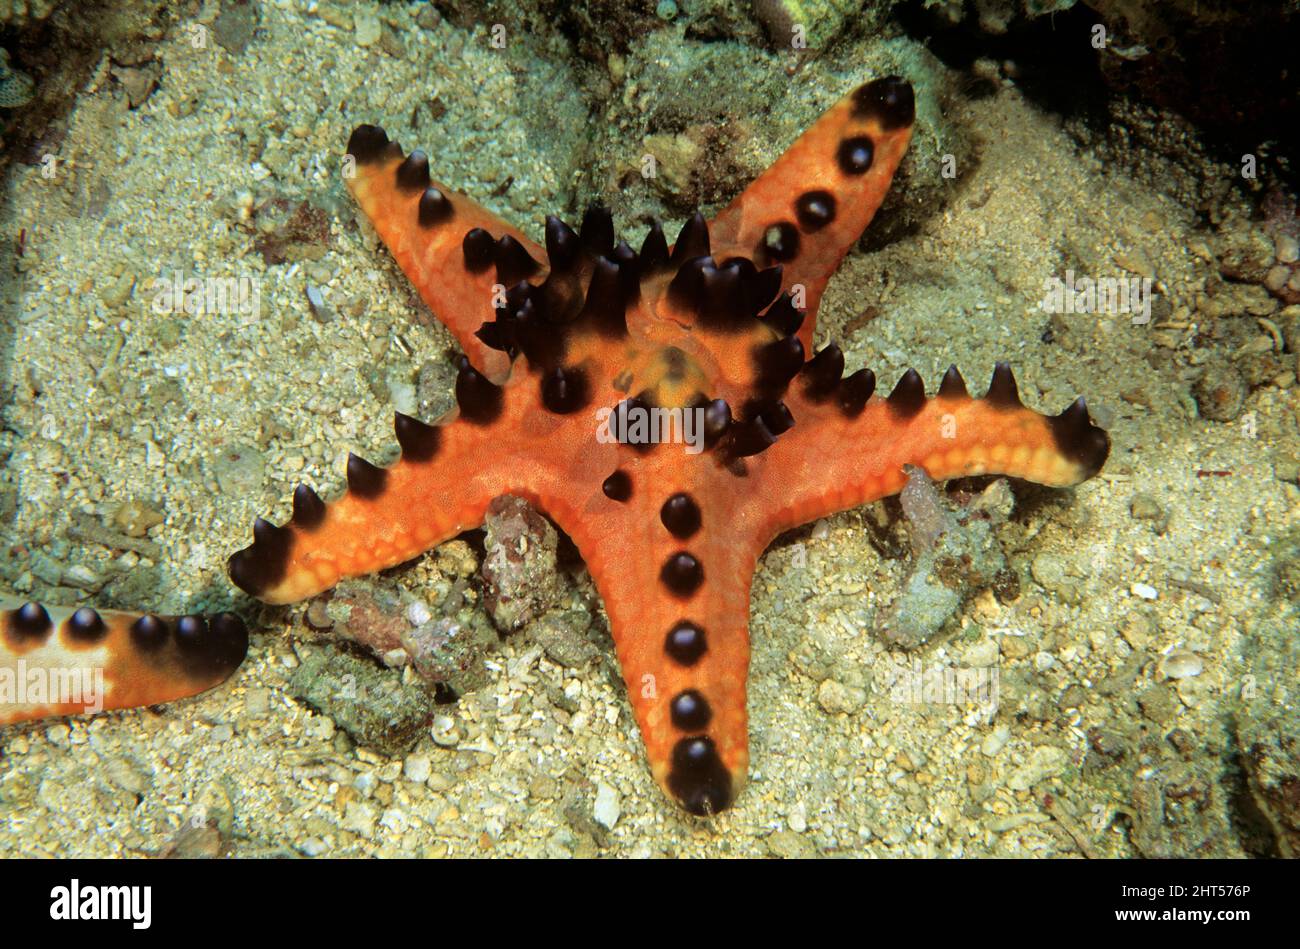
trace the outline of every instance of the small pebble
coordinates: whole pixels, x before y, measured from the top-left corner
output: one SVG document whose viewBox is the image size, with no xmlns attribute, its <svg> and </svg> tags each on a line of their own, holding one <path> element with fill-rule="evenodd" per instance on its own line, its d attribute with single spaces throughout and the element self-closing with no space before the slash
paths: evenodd
<svg viewBox="0 0 1300 949">
<path fill-rule="evenodd" d="M 406 617 L 408 622 L 413 626 L 417 627 L 422 626 L 432 620 L 432 614 L 428 606 L 422 601 L 417 600 L 409 604 L 406 610 Z"/>
<path fill-rule="evenodd" d="M 103 772 L 114 785 L 133 794 L 143 794 L 149 787 L 152 782 L 152 778 L 142 766 L 133 760 L 123 757 L 112 757 L 103 760 Z"/>
<path fill-rule="evenodd" d="M 442 747 L 455 747 L 460 741 L 461 737 L 454 719 L 446 715 L 435 717 L 431 731 L 431 736 L 436 744 Z"/>
<path fill-rule="evenodd" d="M 821 684 L 818 690 L 818 701 L 824 711 L 833 714 L 850 714 L 861 708 L 866 699 L 866 694 L 863 689 L 851 687 L 832 679 L 826 679 Z"/>
<path fill-rule="evenodd" d="M 420 784 L 427 782 L 432 772 L 430 756 L 423 754 L 407 756 L 403 766 L 403 773 L 407 780 Z"/>
<path fill-rule="evenodd" d="M 1121 637 L 1134 649 L 1143 649 L 1149 644 L 1154 634 L 1153 625 L 1149 618 L 1142 613 L 1134 612 L 1127 615 L 1120 629 Z"/>
<path fill-rule="evenodd" d="M 359 47 L 366 48 L 372 46 L 380 41 L 382 33 L 382 26 L 377 16 L 371 11 L 358 10 L 354 14 L 355 41 Z"/>
<path fill-rule="evenodd" d="M 298 846 L 300 852 L 309 857 L 317 857 L 324 853 L 328 848 L 327 844 L 319 838 L 314 837 L 310 837 L 303 840 Z"/>
<path fill-rule="evenodd" d="M 62 583 L 89 591 L 95 591 L 104 585 L 104 578 L 85 565 L 77 564 L 68 568 L 63 574 Z"/>
<path fill-rule="evenodd" d="M 980 746 L 981 753 L 988 757 L 996 756 L 1006 745 L 1010 739 L 1011 735 L 1009 726 L 1002 725 L 997 727 L 984 738 Z"/>
<path fill-rule="evenodd" d="M 1148 520 L 1159 523 L 1166 520 L 1165 512 L 1158 502 L 1150 495 L 1144 493 L 1134 494 L 1130 501 L 1130 512 L 1132 517 L 1141 520 Z"/>
<path fill-rule="evenodd" d="M 309 283 L 305 285 L 305 293 L 312 315 L 318 323 L 325 324 L 333 322 L 334 318 L 333 310 L 326 301 L 320 289 L 313 284 Z"/>
<path fill-rule="evenodd" d="M 1148 584 L 1138 582 L 1131 585 L 1130 590 L 1133 595 L 1145 600 L 1153 601 L 1157 599 L 1159 595 L 1157 590 Z"/>
<path fill-rule="evenodd" d="M 970 645 L 964 652 L 964 663 L 971 668 L 982 668 L 995 665 L 998 661 L 999 649 L 996 641 L 986 638 Z"/>
<path fill-rule="evenodd" d="M 131 537 L 138 538 L 144 537 L 150 529 L 164 522 L 164 516 L 149 505 L 138 500 L 128 500 L 119 506 L 113 518 L 113 524 L 124 533 Z"/>
<path fill-rule="evenodd" d="M 363 802 L 352 801 L 345 804 L 345 812 L 341 825 L 344 829 L 352 831 L 364 837 L 369 837 L 373 834 L 376 817 L 375 809 L 370 805 Z"/>
<path fill-rule="evenodd" d="M 1236 419 L 1243 409 L 1248 392 L 1247 382 L 1235 367 L 1225 361 L 1216 361 L 1208 364 L 1204 372 L 1193 385 L 1193 394 L 1201 417 L 1216 421 L 1231 421 Z"/>
<path fill-rule="evenodd" d="M 1164 678 L 1176 680 L 1190 678 L 1200 675 L 1204 668 L 1203 660 L 1196 654 L 1180 650 L 1176 650 L 1161 658 L 1156 669 Z"/>
<path fill-rule="evenodd" d="M 264 714 L 269 710 L 270 698 L 269 690 L 265 688 L 250 688 L 247 692 L 245 698 L 245 706 L 248 713 L 253 716 Z"/>
<path fill-rule="evenodd" d="M 1279 235 L 1275 240 L 1275 254 L 1278 261 L 1284 264 L 1293 263 L 1300 259 L 1300 243 L 1294 235 Z"/>
<path fill-rule="evenodd" d="M 598 783 L 593 813 L 594 818 L 599 824 L 607 829 L 613 829 L 621 815 L 621 803 L 617 792 L 608 784 Z"/>
<path fill-rule="evenodd" d="M 1012 773 L 1007 782 L 1007 786 L 1014 791 L 1028 790 L 1044 780 L 1062 773 L 1068 762 L 1068 755 L 1063 749 L 1047 745 L 1034 748 L 1027 762 Z"/>
</svg>

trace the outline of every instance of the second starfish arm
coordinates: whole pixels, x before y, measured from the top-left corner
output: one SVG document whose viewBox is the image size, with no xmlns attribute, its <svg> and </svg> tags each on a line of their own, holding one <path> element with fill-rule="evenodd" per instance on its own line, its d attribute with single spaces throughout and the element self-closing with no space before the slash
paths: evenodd
<svg viewBox="0 0 1300 949">
<path fill-rule="evenodd" d="M 1045 416 L 1021 405 L 1010 369 L 1000 363 L 987 397 L 971 399 L 955 369 L 950 369 L 938 394 L 927 399 L 920 378 L 910 372 L 889 397 L 871 397 L 857 415 L 847 415 L 835 398 L 814 403 L 797 379 L 786 399 L 797 424 L 758 458 L 751 497 L 764 516 L 764 535 L 769 539 L 792 527 L 899 492 L 907 480 L 903 465 L 917 465 L 936 481 L 983 474 L 1003 474 L 1054 487 L 1070 486 L 1088 479 L 1099 470 L 1109 453 L 1109 436 L 1093 423 L 1081 398 L 1058 416 Z"/>
<path fill-rule="evenodd" d="M 459 413 L 433 426 L 398 415 L 396 426 L 403 457 L 389 468 L 379 468 L 352 456 L 348 462 L 348 493 L 328 505 L 304 485 L 295 493 L 293 519 L 278 527 L 260 519 L 254 528 L 254 543 L 230 557 L 231 579 L 243 590 L 270 604 L 295 602 L 330 588 L 343 578 L 364 575 L 399 564 L 483 522 L 488 505 L 497 496 L 515 494 L 570 522 L 569 508 L 582 509 L 574 494 L 580 485 L 601 484 L 595 472 L 613 468 L 615 447 L 594 442 L 595 422 L 580 414 L 565 416 L 539 411 L 526 370 L 516 365 L 517 374 L 505 387 L 493 387 L 471 369 L 463 368 L 457 384 Z"/>
<path fill-rule="evenodd" d="M 709 227 L 714 257 L 720 261 L 732 255 L 751 257 L 759 267 L 780 264 L 783 268 L 782 291 L 803 287 L 803 299 L 797 303 L 808 313 L 798 335 L 806 350 L 810 352 L 819 302 L 829 280 L 878 210 L 910 142 L 914 117 L 914 100 L 911 85 L 894 76 L 868 82 L 839 100 L 811 126 L 776 161 L 715 217 Z"/>
<path fill-rule="evenodd" d="M 360 126 L 349 141 L 349 153 L 355 160 L 355 171 L 346 181 L 358 204 L 426 304 L 455 337 L 473 366 L 494 382 L 501 382 L 510 371 L 507 354 L 488 347 L 475 335 L 484 322 L 493 318 L 494 284 L 508 284 L 546 268 L 546 252 L 519 231 L 471 199 L 429 178 L 428 158 L 418 149 L 407 156 L 376 126 Z M 478 241 L 466 239 L 473 232 Z"/>
</svg>

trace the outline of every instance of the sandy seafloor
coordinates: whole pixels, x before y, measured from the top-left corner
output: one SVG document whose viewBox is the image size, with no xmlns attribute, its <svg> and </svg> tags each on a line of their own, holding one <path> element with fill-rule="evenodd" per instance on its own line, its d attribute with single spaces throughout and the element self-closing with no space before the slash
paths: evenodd
<svg viewBox="0 0 1300 949">
<path fill-rule="evenodd" d="M 619 109 L 650 108 L 666 91 L 614 64 L 617 103 L 587 111 L 571 64 L 491 49 L 486 28 L 418 27 L 402 6 L 383 7 L 405 55 L 283 2 L 262 2 L 260 31 L 242 52 L 193 45 L 183 29 L 161 41 L 162 85 L 132 111 L 103 73 L 78 100 L 53 179 L 19 163 L 9 167 L 0 230 L 26 229 L 25 252 L 5 302 L 6 484 L 16 508 L 0 536 L 19 556 L 4 564 L 0 590 L 18 597 L 170 611 L 235 608 L 254 621 L 253 647 L 238 673 L 210 694 L 164 707 L 10 728 L 0 734 L 0 854 L 145 856 L 166 850 L 186 822 L 211 822 L 233 855 L 1115 855 L 1245 853 L 1233 814 L 1231 717 L 1251 667 L 1246 640 L 1275 628 L 1273 542 L 1296 527 L 1300 493 L 1274 469 L 1297 457 L 1295 357 L 1229 423 L 1200 419 L 1188 386 L 1197 369 L 1198 293 L 1214 269 L 1186 178 L 1155 154 L 1103 162 L 1087 140 L 1004 81 L 979 98 L 947 99 L 948 120 L 978 131 L 979 159 L 947 202 L 886 247 L 852 253 L 829 288 L 817 340 L 839 339 L 852 368 L 869 364 L 887 382 L 914 365 L 932 390 L 948 363 L 960 365 L 977 394 L 997 358 L 1013 363 L 1027 405 L 1054 413 L 1083 393 L 1115 443 L 1104 473 L 1074 490 L 1041 494 L 998 535 L 1023 583 L 1018 600 L 974 597 L 949 635 L 917 654 L 926 664 L 996 666 L 1001 704 L 991 721 L 971 707 L 899 704 L 871 683 L 891 654 L 874 633 L 876 618 L 900 591 L 908 561 L 882 558 L 854 510 L 781 542 L 763 558 L 752 593 L 751 780 L 733 809 L 709 822 L 684 816 L 652 781 L 605 633 L 601 658 L 575 670 L 550 661 L 525 630 L 500 644 L 485 687 L 444 708 L 461 738 L 450 748 L 425 738 L 404 761 L 348 746 L 330 723 L 285 691 L 303 648 L 292 644 L 302 611 L 259 611 L 225 581 L 223 565 L 260 514 L 283 520 L 298 480 L 337 491 L 346 452 L 392 457 L 391 396 L 450 344 L 353 208 L 337 169 L 351 127 L 371 120 L 430 153 L 435 175 L 539 235 L 544 213 L 574 210 L 612 183 L 576 186 L 578 144 Z M 837 97 L 876 73 L 900 71 L 918 83 L 919 113 L 910 175 L 924 178 L 939 106 L 925 79 L 945 73 L 915 42 L 856 43 L 787 76 L 780 57 L 767 58 L 780 90 L 753 143 L 759 168 Z M 1151 325 L 1133 325 L 1124 317 L 1066 316 L 1046 343 L 1041 281 L 1070 267 L 1100 275 L 1149 272 L 1163 290 Z M 247 211 L 274 197 L 312 197 L 332 214 L 320 259 L 267 266 Z M 254 276 L 261 314 L 157 315 L 145 282 L 174 273 Z M 165 517 L 149 534 L 160 556 L 110 548 L 68 534 L 87 517 L 110 525 L 120 504 L 143 500 Z M 1201 673 L 1170 680 L 1162 654 L 1193 653 Z M 303 291 L 319 285 L 336 318 L 315 320 Z M 1155 519 L 1133 516 L 1137 494 L 1156 503 Z M 653 43 L 653 56 L 672 56 L 671 29 Z M 1101 729 L 1114 739 L 1106 760 L 1090 735 Z M 261 459 L 244 466 L 217 463 L 222 452 Z M 410 122 L 435 97 L 441 115 Z M 387 581 L 415 587 L 420 569 Z"/>
</svg>

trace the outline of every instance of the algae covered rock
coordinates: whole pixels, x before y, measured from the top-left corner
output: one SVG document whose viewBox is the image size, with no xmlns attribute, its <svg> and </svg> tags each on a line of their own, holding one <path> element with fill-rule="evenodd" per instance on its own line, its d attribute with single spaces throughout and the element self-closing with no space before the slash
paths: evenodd
<svg viewBox="0 0 1300 949">
<path fill-rule="evenodd" d="M 992 523 L 985 509 L 975 506 L 959 513 L 950 509 L 927 474 L 921 468 L 905 466 L 909 479 L 900 496 L 902 507 L 910 523 L 914 559 L 912 572 L 883 620 L 883 634 L 888 642 L 907 648 L 919 647 L 936 636 L 958 615 L 963 604 L 976 593 L 993 585 L 999 574 L 1006 569 L 1006 559 L 993 534 Z"/>
<path fill-rule="evenodd" d="M 416 744 L 432 721 L 436 705 L 432 691 L 417 683 L 405 684 L 400 675 L 353 654 L 332 649 L 322 649 L 308 653 L 290 680 L 288 692 L 329 717 L 359 745 L 389 756 L 403 755 Z"/>
</svg>

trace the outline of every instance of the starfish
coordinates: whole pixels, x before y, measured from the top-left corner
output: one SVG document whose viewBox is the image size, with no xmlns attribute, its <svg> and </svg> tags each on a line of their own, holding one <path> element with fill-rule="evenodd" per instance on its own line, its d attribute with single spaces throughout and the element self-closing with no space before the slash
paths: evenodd
<svg viewBox="0 0 1300 949">
<path fill-rule="evenodd" d="M 827 282 L 877 210 L 908 145 L 915 115 L 912 88 L 891 76 L 864 84 L 834 105 L 712 221 L 697 212 L 670 247 L 656 222 L 637 251 L 616 239 L 609 211 L 594 206 L 575 231 L 554 216 L 546 219 L 544 248 L 469 199 L 432 180 L 424 151 L 406 153 L 377 126 L 359 126 L 347 145 L 356 166 L 348 187 L 405 274 L 464 349 L 455 386 L 457 407 L 433 425 L 398 413 L 394 424 L 402 458 L 386 470 L 350 455 L 345 497 L 327 505 L 307 486 L 298 486 L 287 525 L 257 521 L 253 545 L 232 556 L 229 575 L 240 588 L 271 604 L 308 598 L 347 578 L 399 564 L 482 522 L 490 501 L 503 494 L 522 496 L 573 538 L 605 604 L 616 649 L 654 777 L 689 813 L 714 815 L 729 805 L 744 782 L 748 760 L 746 697 L 749 589 L 759 556 L 781 531 L 900 491 L 908 463 L 939 479 L 999 472 L 1053 486 L 1073 485 L 1098 472 L 1110 444 L 1080 401 L 1050 418 L 1022 406 L 1010 368 L 999 363 L 985 398 L 972 399 L 954 367 L 931 399 L 913 370 L 882 398 L 868 368 L 844 376 L 844 356 L 833 344 L 811 353 L 816 311 Z M 686 445 L 648 440 L 640 429 L 659 418 L 696 439 Z"/>
<path fill-rule="evenodd" d="M 431 179 L 427 154 L 404 151 L 377 126 L 360 125 L 348 141 L 349 189 L 409 280 L 463 348 L 455 388 L 457 407 L 432 425 L 399 413 L 394 420 L 401 459 L 386 469 L 349 455 L 346 494 L 327 504 L 306 484 L 296 489 L 288 523 L 255 522 L 252 545 L 232 555 L 228 571 L 236 586 L 270 604 L 292 603 L 322 592 L 343 580 L 404 562 L 482 522 L 491 500 L 506 494 L 523 497 L 558 523 L 580 550 L 602 598 L 652 772 L 663 788 L 693 815 L 714 815 L 734 802 L 748 770 L 747 698 L 749 589 L 758 559 L 777 534 L 800 524 L 896 493 L 914 464 L 935 480 L 1000 473 L 1054 486 L 1074 485 L 1097 473 L 1109 452 L 1109 438 L 1092 422 L 1082 398 L 1050 418 L 1022 406 L 1010 368 L 998 363 L 986 396 L 974 400 L 957 370 L 950 367 L 933 398 L 912 369 L 883 397 L 869 368 L 845 375 L 843 353 L 833 344 L 812 352 L 816 313 L 828 281 L 874 215 L 909 144 L 914 117 L 913 89 L 898 77 L 868 81 L 834 105 L 712 221 L 696 213 L 670 246 L 656 221 L 638 251 L 616 238 L 608 210 L 589 208 L 577 230 L 548 216 L 543 247 L 466 197 Z M 141 704 L 192 693 L 212 684 L 145 670 Z M 244 654 L 228 618 L 215 621 L 227 673 Z M 8 614 L 6 630 L 20 626 L 31 604 Z M 137 642 L 119 633 L 117 652 L 139 651 Z"/>
<path fill-rule="evenodd" d="M 23 721 L 160 704 L 191 696 L 220 684 L 242 663 L 247 650 L 249 632 L 241 619 L 233 614 L 171 616 L 99 610 L 86 606 L 74 610 L 31 603 L 0 606 L 0 726 Z"/>
</svg>

